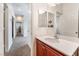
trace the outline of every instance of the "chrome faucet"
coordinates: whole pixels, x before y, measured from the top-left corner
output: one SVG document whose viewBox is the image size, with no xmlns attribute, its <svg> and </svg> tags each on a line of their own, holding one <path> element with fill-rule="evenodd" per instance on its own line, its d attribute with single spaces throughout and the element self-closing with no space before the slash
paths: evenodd
<svg viewBox="0 0 79 59">
<path fill-rule="evenodd" d="M 57 39 L 58 39 L 57 33 L 54 37 Z"/>
</svg>

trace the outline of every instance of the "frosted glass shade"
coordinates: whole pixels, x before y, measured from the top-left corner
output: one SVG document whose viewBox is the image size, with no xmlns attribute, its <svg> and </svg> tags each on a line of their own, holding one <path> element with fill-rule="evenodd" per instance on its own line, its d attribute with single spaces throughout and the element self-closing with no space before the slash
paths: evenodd
<svg viewBox="0 0 79 59">
<path fill-rule="evenodd" d="M 22 22 L 23 20 L 23 16 L 16 16 L 17 21 Z"/>
</svg>

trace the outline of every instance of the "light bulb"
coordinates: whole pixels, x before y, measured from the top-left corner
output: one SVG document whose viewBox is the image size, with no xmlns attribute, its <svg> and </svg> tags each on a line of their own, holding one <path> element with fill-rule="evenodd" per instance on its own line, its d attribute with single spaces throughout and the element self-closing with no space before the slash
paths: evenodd
<svg viewBox="0 0 79 59">
<path fill-rule="evenodd" d="M 23 19 L 23 17 L 21 16 L 17 16 L 16 19 L 21 22 Z"/>
<path fill-rule="evenodd" d="M 43 10 L 39 10 L 39 14 L 42 14 L 46 12 Z"/>
</svg>

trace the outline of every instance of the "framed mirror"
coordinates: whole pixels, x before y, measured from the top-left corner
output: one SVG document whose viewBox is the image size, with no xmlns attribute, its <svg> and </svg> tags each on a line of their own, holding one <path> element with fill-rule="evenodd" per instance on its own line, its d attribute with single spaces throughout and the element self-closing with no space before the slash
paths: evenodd
<svg viewBox="0 0 79 59">
<path fill-rule="evenodd" d="M 47 27 L 47 11 L 41 10 L 39 10 L 38 13 L 38 26 L 41 27 Z"/>
<path fill-rule="evenodd" d="M 41 27 L 48 27 L 53 28 L 54 26 L 54 14 L 50 12 L 42 10 L 39 10 L 38 13 L 38 26 Z"/>
</svg>

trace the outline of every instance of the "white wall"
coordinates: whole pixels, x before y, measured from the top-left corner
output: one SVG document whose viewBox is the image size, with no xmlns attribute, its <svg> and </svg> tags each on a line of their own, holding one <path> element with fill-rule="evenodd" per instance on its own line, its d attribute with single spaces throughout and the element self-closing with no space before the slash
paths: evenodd
<svg viewBox="0 0 79 59">
<path fill-rule="evenodd" d="M 63 35 L 71 36 L 78 37 L 78 36 L 79 35 L 74 32 L 78 32 L 78 12 L 79 4 L 75 3 L 76 4 L 72 3 L 67 3 L 63 4 L 63 9 L 62 7 L 63 11 L 63 15 L 60 16 L 58 27 L 59 29 L 59 33 Z"/>
<path fill-rule="evenodd" d="M 24 37 L 26 37 L 27 41 L 27 43 L 31 49 L 31 38 L 32 40 L 31 35 L 31 4 L 26 4 L 25 12 L 24 16 L 23 20 L 24 18 L 24 24 L 23 24 L 24 26 L 23 30 L 24 28 Z"/>
<path fill-rule="evenodd" d="M 2 3 L 0 3 L 0 56 L 3 55 L 4 55 L 4 38 L 3 34 L 4 36 L 3 24 L 4 20 L 3 22 L 4 17 L 3 19 L 3 12 L 4 14 L 3 9 L 4 8 Z"/>
<path fill-rule="evenodd" d="M 30 24 L 28 22 L 29 21 L 29 15 L 28 12 L 26 12 L 26 14 L 24 15 L 24 24 L 23 25 L 25 27 L 23 28 L 24 29 L 24 37 L 27 37 L 28 34 L 28 25 Z M 27 11 L 27 10 L 26 10 Z"/>
<path fill-rule="evenodd" d="M 9 50 L 13 42 L 13 38 L 12 38 L 12 15 L 15 18 L 14 12 L 12 6 L 10 4 L 8 4 L 8 8 L 10 9 L 8 11 L 9 14 L 8 14 L 8 44 L 9 46 L 8 46 L 8 50 Z M 15 38 L 15 35 L 14 35 L 14 38 Z M 14 34 L 16 34 L 14 33 Z"/>
<path fill-rule="evenodd" d="M 53 28 L 47 28 L 47 27 L 38 27 L 38 10 L 47 10 L 48 12 L 51 12 L 54 13 L 55 16 L 55 7 L 49 7 L 48 4 L 44 3 L 33 4 L 33 18 L 34 18 L 33 24 L 34 23 L 34 26 L 33 26 L 34 27 L 37 34 L 40 34 L 40 35 L 48 35 L 48 34 L 51 34 L 51 31 L 52 31 L 52 35 L 53 35 L 54 31 L 53 31 L 54 29 Z M 51 30 L 51 31 L 50 31 Z"/>
<path fill-rule="evenodd" d="M 32 42 L 32 53 L 34 56 L 36 52 L 35 47 L 36 46 L 35 42 L 36 44 L 35 40 L 35 36 L 36 34 L 39 35 L 37 34 L 42 35 L 54 35 L 55 34 L 55 30 L 54 32 L 53 28 L 49 28 L 43 27 L 42 28 L 38 27 L 38 10 L 46 10 L 55 14 L 55 7 L 49 7 L 47 3 L 40 3 L 36 4 L 38 3 L 34 4 L 36 3 L 32 4 L 32 33 L 33 31 L 32 36 L 33 34 L 32 39 L 33 37 Z"/>
<path fill-rule="evenodd" d="M 5 50 L 6 52 L 10 50 L 10 46 L 11 47 L 13 42 L 12 33 L 12 16 L 15 17 L 13 11 L 12 6 L 9 4 L 7 4 L 8 7 L 7 8 L 5 14 L 6 12 L 5 19 Z M 14 32 L 14 34 L 15 34 L 15 33 Z M 15 38 L 15 35 L 14 36 Z"/>
</svg>

